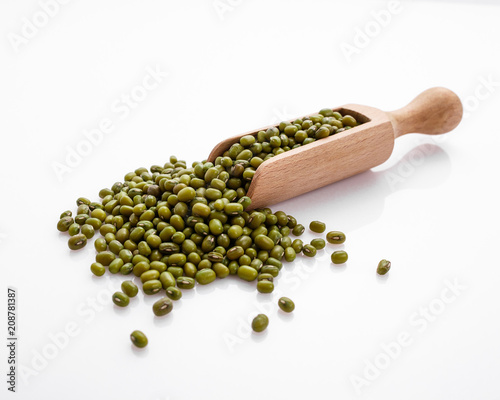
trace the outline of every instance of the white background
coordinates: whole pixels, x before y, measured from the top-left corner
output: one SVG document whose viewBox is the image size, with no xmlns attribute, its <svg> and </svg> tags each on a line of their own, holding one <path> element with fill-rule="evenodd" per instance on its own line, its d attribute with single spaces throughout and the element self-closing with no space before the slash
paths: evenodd
<svg viewBox="0 0 500 400">
<path fill-rule="evenodd" d="M 1 399 L 257 399 L 499 399 L 500 350 L 499 196 L 498 186 L 500 130 L 497 119 L 500 102 L 500 6 L 494 1 L 404 1 L 378 33 L 375 14 L 388 9 L 387 2 L 373 1 L 117 1 L 69 1 L 44 20 L 39 2 L 6 0 L 0 4 L 0 129 L 1 141 L 0 252 Z M 110 303 L 111 293 L 118 289 L 123 276 L 93 277 L 88 268 L 94 257 L 93 245 L 71 254 L 66 245 L 67 236 L 56 232 L 57 217 L 82 195 L 97 201 L 97 193 L 137 167 L 164 163 L 172 153 L 189 162 L 206 158 L 212 146 L 224 138 L 284 119 L 352 102 L 389 110 L 401 107 L 422 91 L 435 85 L 453 89 L 464 101 L 467 116 L 456 130 L 440 138 L 411 135 L 398 139 L 391 159 L 377 169 L 272 207 L 294 215 L 303 225 L 316 218 L 348 234 L 345 246 L 350 258 L 345 266 L 332 266 L 328 257 L 337 247 L 330 245 L 313 260 L 301 258 L 283 268 L 273 296 L 258 295 L 253 286 L 231 278 L 186 293 L 167 317 L 155 320 L 150 309 L 156 298 L 135 297 L 127 309 L 118 309 Z M 6 287 L 17 287 L 18 303 L 18 394 L 6 391 Z M 84 142 L 84 131 L 94 129 L 107 117 L 115 128 L 59 177 L 53 168 Z M 169 73 L 128 113 L 114 109 L 123 96 L 137 91 L 149 68 Z M 264 335 L 247 334 L 247 319 L 264 309 L 271 321 Z M 342 51 L 342 42 L 352 45 L 360 30 L 373 29 L 371 38 L 348 59 Z M 132 349 L 128 334 L 136 328 L 145 331 L 151 344 L 143 351 Z M 297 308 L 291 316 L 279 312 L 276 303 L 279 292 L 293 298 Z M 383 257 L 392 260 L 392 269 L 386 279 L 375 276 L 376 265 Z M 19 43 L 26 21 L 37 20 L 40 27 Z M 359 395 L 351 381 L 365 379 Z M 405 347 L 393 343 L 406 334 Z M 445 287 L 458 284 L 456 296 Z M 428 320 L 419 314 L 430 308 Z"/>
</svg>

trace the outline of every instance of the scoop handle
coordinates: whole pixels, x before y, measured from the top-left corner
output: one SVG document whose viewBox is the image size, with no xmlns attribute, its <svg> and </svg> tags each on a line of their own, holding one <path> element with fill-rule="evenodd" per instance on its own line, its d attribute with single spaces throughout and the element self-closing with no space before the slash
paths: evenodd
<svg viewBox="0 0 500 400">
<path fill-rule="evenodd" d="M 463 106 L 458 96 L 450 90 L 442 87 L 434 87 L 423 92 L 414 99 L 407 105 L 400 109 L 386 113 L 393 126 L 395 138 L 410 133 L 420 133 L 432 135 L 442 134 L 451 131 L 460 123 L 463 113 Z"/>
</svg>

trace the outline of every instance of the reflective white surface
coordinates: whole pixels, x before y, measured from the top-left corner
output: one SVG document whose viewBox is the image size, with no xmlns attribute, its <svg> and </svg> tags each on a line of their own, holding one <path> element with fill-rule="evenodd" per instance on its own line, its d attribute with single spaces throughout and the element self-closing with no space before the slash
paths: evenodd
<svg viewBox="0 0 500 400">
<path fill-rule="evenodd" d="M 37 1 L 0 4 L 0 21 L 5 36 L 0 46 L 1 157 L 0 182 L 1 326 L 5 326 L 6 286 L 17 287 L 19 304 L 18 399 L 223 399 L 492 399 L 500 398 L 497 380 L 500 370 L 499 320 L 500 300 L 498 183 L 500 131 L 496 118 L 500 104 L 499 6 L 486 2 L 402 2 L 384 27 L 347 60 L 341 44 L 353 45 L 360 31 L 376 29 L 377 15 L 387 15 L 388 3 L 375 1 L 221 2 L 71 2 L 61 6 L 24 44 L 13 45 L 11 33 L 22 35 L 25 19 L 42 18 Z M 82 195 L 97 200 L 97 193 L 137 167 L 164 163 L 172 153 L 190 162 L 206 157 L 212 146 L 225 137 L 324 108 L 353 102 L 390 110 L 402 106 L 431 86 L 445 86 L 457 92 L 466 105 L 466 117 L 455 131 L 439 138 L 413 134 L 398 139 L 391 159 L 378 168 L 272 207 L 293 215 L 305 225 L 317 218 L 348 235 L 344 246 L 329 245 L 314 259 L 300 259 L 284 267 L 272 296 L 257 294 L 253 285 L 230 278 L 186 292 L 166 318 L 154 318 L 150 308 L 156 298 L 140 295 L 123 311 L 110 304 L 111 293 L 119 289 L 122 276 L 93 277 L 88 268 L 95 254 L 92 244 L 77 253 L 67 250 L 67 236 L 56 232 L 57 217 Z M 249 334 L 247 320 L 261 311 L 269 315 L 271 325 L 263 335 Z M 85 132 L 106 123 L 113 128 L 96 144 L 85 149 Z M 128 336 L 135 328 L 145 331 L 151 344 L 143 351 L 132 349 Z M 280 313 L 275 301 L 283 293 L 297 303 L 292 315 Z M 334 267 L 328 259 L 332 251 L 343 248 L 350 254 L 346 265 Z M 385 278 L 374 273 L 381 258 L 392 260 L 392 269 Z M 0 346 L 0 372 L 6 372 L 6 348 Z M 65 164 L 71 169 L 58 177 L 53 167 Z M 73 161 L 70 154 L 78 148 L 89 153 Z M 6 384 L 2 384 L 0 398 L 7 398 Z M 316 237 L 307 231 L 303 239 Z"/>
</svg>

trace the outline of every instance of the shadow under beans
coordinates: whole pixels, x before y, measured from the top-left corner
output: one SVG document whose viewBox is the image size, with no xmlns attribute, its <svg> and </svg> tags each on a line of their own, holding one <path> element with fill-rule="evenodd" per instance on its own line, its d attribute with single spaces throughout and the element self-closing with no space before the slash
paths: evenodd
<svg viewBox="0 0 500 400">
<path fill-rule="evenodd" d="M 132 353 L 138 357 L 144 358 L 148 356 L 149 350 L 149 348 L 148 347 L 140 348 L 131 343 L 130 345 L 132 350 Z"/>
<path fill-rule="evenodd" d="M 347 268 L 347 261 L 346 263 L 340 264 L 336 264 L 330 263 L 331 265 L 330 271 L 337 274 L 339 273 L 343 273 Z"/>
<path fill-rule="evenodd" d="M 245 281 L 234 275 L 230 275 L 226 277 L 221 279 L 218 278 L 214 281 L 209 284 L 204 285 L 196 284 L 193 289 L 181 289 L 182 293 L 182 300 L 186 300 L 191 299 L 198 295 L 202 295 L 202 296 L 213 293 L 215 290 L 220 289 L 224 290 L 231 286 L 238 286 L 238 289 L 247 292 L 256 292 L 256 281 L 250 282 Z M 158 298 L 155 297 L 151 304 L 153 304 Z"/>
<path fill-rule="evenodd" d="M 257 282 L 256 280 L 252 282 L 248 282 L 239 278 L 239 277 L 235 275 L 231 275 L 223 279 L 228 282 L 228 286 L 237 286 L 238 290 L 242 290 L 246 292 L 256 292 L 256 286 Z"/>
<path fill-rule="evenodd" d="M 258 332 L 252 331 L 251 336 L 252 341 L 257 342 L 257 343 L 260 342 L 264 341 L 268 335 L 268 331 L 267 329 L 262 332 Z"/>
<path fill-rule="evenodd" d="M 267 304 L 268 303 L 273 300 L 272 299 L 273 293 L 262 293 L 258 292 L 256 288 L 255 289 L 256 297 L 256 301 L 259 303 Z M 277 278 L 275 278 L 274 283 L 276 287 L 279 279 L 279 277 Z"/>
<path fill-rule="evenodd" d="M 176 303 L 178 302 L 173 302 L 174 306 L 172 311 L 168 314 L 160 317 L 153 315 L 153 322 L 155 326 L 160 327 L 165 327 L 170 326 L 174 324 L 175 314 L 175 309 L 178 309 L 180 304 Z"/>
<path fill-rule="evenodd" d="M 67 235 L 67 237 L 65 241 L 66 242 L 65 246 L 66 246 L 69 257 L 73 259 L 77 259 L 83 257 L 83 256 L 87 257 L 90 261 L 89 265 L 94 262 L 95 255 L 95 251 L 92 245 L 92 248 L 90 248 L 88 243 L 88 241 L 86 246 L 80 249 L 76 250 L 72 250 L 68 248 L 67 243 L 67 242 L 71 236 Z M 88 257 L 88 256 L 92 254 L 92 256 Z"/>
<path fill-rule="evenodd" d="M 321 205 L 321 210 L 327 210 L 335 213 L 336 225 L 341 226 L 344 231 L 352 231 L 376 221 L 382 215 L 385 205 L 385 198 L 392 194 L 402 190 L 415 189 L 426 189 L 439 186 L 446 181 L 451 174 L 451 161 L 447 153 L 439 146 L 432 144 L 423 144 L 408 152 L 395 164 L 383 170 L 374 171 L 370 170 L 278 204 L 273 206 L 272 209 L 293 210 L 298 210 L 310 208 L 311 204 Z"/>
<path fill-rule="evenodd" d="M 386 284 L 389 279 L 389 274 L 391 273 L 386 273 L 385 275 L 381 275 L 377 273 L 375 273 L 377 282 L 380 284 Z"/>
<path fill-rule="evenodd" d="M 287 313 L 283 311 L 280 308 L 277 313 L 279 318 L 284 321 L 288 321 L 286 322 L 292 321 L 295 317 L 294 312 Z"/>
<path fill-rule="evenodd" d="M 217 288 L 223 286 L 229 286 L 224 281 L 224 279 L 219 282 L 215 281 L 209 284 L 203 285 L 199 284 L 195 285 L 195 290 L 197 294 L 204 295 L 212 293 L 216 290 L 216 285 L 217 287 Z M 216 284 L 215 286 L 214 284 L 215 282 Z"/>
<path fill-rule="evenodd" d="M 139 288 L 139 293 L 136 297 L 140 296 L 141 294 L 141 299 L 144 304 L 149 307 L 152 307 L 154 303 L 166 296 L 166 293 L 164 289 L 160 290 L 160 292 L 152 295 L 147 295 L 140 289 Z M 139 287 L 140 288 L 142 287 L 142 283 Z"/>
<path fill-rule="evenodd" d="M 113 304 L 113 306 L 112 306 L 115 313 L 121 315 L 128 315 L 131 313 L 131 309 L 135 307 L 133 304 L 131 308 L 130 305 L 131 307 L 130 303 L 128 306 L 122 307 Z"/>
</svg>

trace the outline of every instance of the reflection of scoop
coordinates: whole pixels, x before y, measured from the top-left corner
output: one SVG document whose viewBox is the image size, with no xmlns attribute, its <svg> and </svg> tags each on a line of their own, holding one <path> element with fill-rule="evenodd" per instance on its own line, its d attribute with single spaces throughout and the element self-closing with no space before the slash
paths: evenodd
<svg viewBox="0 0 500 400">
<path fill-rule="evenodd" d="M 354 175 L 379 165 L 388 159 L 392 152 L 395 138 L 408 133 L 417 132 L 433 135 L 445 133 L 455 128 L 461 120 L 463 109 L 458 96 L 446 88 L 432 88 L 420 94 L 409 105 L 392 112 L 385 112 L 371 107 L 351 104 L 334 109 L 344 115 L 349 114 L 354 116 L 362 125 L 314 142 L 271 158 L 260 165 L 255 174 L 247 193 L 252 199 L 251 208 L 263 207 L 288 199 Z M 256 135 L 258 131 L 270 128 L 266 127 L 261 129 L 229 138 L 215 146 L 207 160 L 213 161 L 244 135 Z"/>
<path fill-rule="evenodd" d="M 298 210 L 309 208 L 313 199 L 315 204 L 321 204 L 322 209 L 335 210 L 335 226 L 340 227 L 345 231 L 351 232 L 379 219 L 383 213 L 386 199 L 390 194 L 403 190 L 432 188 L 441 184 L 451 175 L 451 162 L 447 153 L 440 147 L 433 144 L 423 144 L 411 150 L 395 164 L 386 169 L 375 171 L 367 171 L 329 186 L 318 189 L 313 194 L 295 197 L 279 205 L 277 209 L 285 210 L 289 209 Z"/>
</svg>

